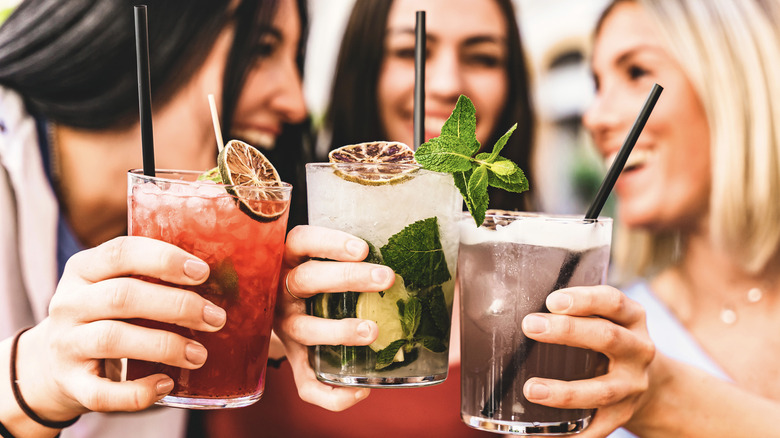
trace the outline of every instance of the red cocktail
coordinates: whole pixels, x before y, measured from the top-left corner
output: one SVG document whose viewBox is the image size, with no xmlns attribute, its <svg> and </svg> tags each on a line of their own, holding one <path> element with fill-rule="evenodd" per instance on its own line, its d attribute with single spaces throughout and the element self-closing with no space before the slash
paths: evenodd
<svg viewBox="0 0 780 438">
<path fill-rule="evenodd" d="M 158 373 L 169 375 L 176 382 L 173 391 L 158 403 L 172 406 L 198 408 L 241 407 L 257 401 L 262 396 L 271 329 L 290 200 L 291 186 L 287 183 L 277 187 L 259 187 L 241 188 L 239 194 L 261 216 L 244 213 L 236 196 L 229 194 L 224 185 L 206 181 L 195 181 L 200 172 L 157 170 L 157 177 L 148 177 L 136 170 L 128 173 L 128 235 L 145 236 L 171 243 L 200 258 L 210 265 L 210 277 L 204 284 L 192 287 L 176 286 L 194 291 L 227 311 L 227 323 L 220 331 L 212 333 L 195 331 L 177 326 L 144 320 L 133 320 L 135 324 L 168 330 L 202 343 L 208 351 L 208 359 L 200 369 L 190 370 L 144 361 L 128 360 L 127 379 L 134 379 Z"/>
</svg>

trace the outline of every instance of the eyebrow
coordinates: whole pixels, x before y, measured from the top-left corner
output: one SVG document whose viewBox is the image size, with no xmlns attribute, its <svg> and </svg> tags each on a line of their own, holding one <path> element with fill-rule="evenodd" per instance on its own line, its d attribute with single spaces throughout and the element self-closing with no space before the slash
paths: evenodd
<svg viewBox="0 0 780 438">
<path fill-rule="evenodd" d="M 503 44 L 506 42 L 506 38 L 500 36 L 486 35 L 478 35 L 467 38 L 463 44 L 466 46 L 475 45 L 485 43 L 492 43 Z M 414 36 L 415 32 L 414 28 L 399 28 L 395 29 L 390 29 L 387 33 L 387 35 L 410 35 Z M 434 35 L 426 34 L 426 38 L 431 41 L 436 42 L 438 38 Z"/>
<path fill-rule="evenodd" d="M 646 44 L 642 44 L 631 48 L 620 55 L 615 61 L 614 65 L 621 65 L 627 63 L 629 59 L 635 56 L 638 52 L 645 51 L 657 52 L 662 51 L 660 47 L 653 45 Z"/>
</svg>

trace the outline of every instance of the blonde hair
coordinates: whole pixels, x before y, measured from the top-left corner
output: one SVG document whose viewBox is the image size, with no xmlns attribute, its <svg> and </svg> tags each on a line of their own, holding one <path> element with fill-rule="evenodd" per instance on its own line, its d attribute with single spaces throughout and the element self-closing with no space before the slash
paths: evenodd
<svg viewBox="0 0 780 438">
<path fill-rule="evenodd" d="M 715 244 L 729 252 L 736 263 L 749 272 L 761 272 L 777 254 L 780 243 L 780 31 L 776 25 L 780 20 L 780 3 L 770 0 L 634 0 L 649 13 L 693 85 L 705 109 L 710 132 L 711 158 L 710 228 Z M 616 239 L 615 261 L 627 272 L 640 275 L 650 275 L 677 260 L 685 249 L 678 233 L 654 234 L 645 231 L 631 231 Z"/>
</svg>

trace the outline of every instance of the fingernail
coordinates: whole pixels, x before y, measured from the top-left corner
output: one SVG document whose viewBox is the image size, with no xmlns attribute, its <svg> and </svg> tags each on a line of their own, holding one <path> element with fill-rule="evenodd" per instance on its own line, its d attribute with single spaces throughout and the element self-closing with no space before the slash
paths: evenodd
<svg viewBox="0 0 780 438">
<path fill-rule="evenodd" d="M 358 325 L 357 330 L 358 335 L 364 338 L 366 338 L 370 336 L 371 330 L 371 324 L 367 322 L 363 322 Z"/>
<path fill-rule="evenodd" d="M 174 383 L 172 379 L 168 378 L 164 378 L 157 382 L 155 389 L 158 395 L 162 396 L 167 394 L 173 389 Z"/>
<path fill-rule="evenodd" d="M 369 395 L 370 391 L 369 389 L 359 389 L 355 394 L 355 398 L 359 401 L 364 399 Z"/>
<path fill-rule="evenodd" d="M 383 284 L 387 282 L 393 274 L 392 270 L 388 268 L 384 267 L 380 267 L 372 269 L 371 276 L 373 281 L 378 284 Z"/>
<path fill-rule="evenodd" d="M 538 383 L 533 383 L 529 385 L 528 392 L 528 398 L 536 400 L 543 400 L 550 396 L 550 390 L 546 385 Z"/>
<path fill-rule="evenodd" d="M 523 323 L 523 330 L 528 333 L 544 333 L 548 328 L 548 323 L 546 318 L 540 316 L 534 315 L 529 315 L 524 318 Z"/>
<path fill-rule="evenodd" d="M 559 292 L 552 292 L 547 298 L 546 302 L 547 308 L 551 311 L 556 311 L 558 312 L 567 310 L 572 304 L 572 300 L 571 296 L 565 293 Z"/>
<path fill-rule="evenodd" d="M 346 244 L 346 249 L 349 254 L 355 257 L 359 257 L 362 256 L 365 250 L 366 244 L 363 240 L 351 239 Z"/>
<path fill-rule="evenodd" d="M 207 355 L 207 350 L 200 344 L 191 343 L 186 346 L 185 351 L 185 355 L 188 361 L 193 364 L 197 365 L 201 365 L 206 361 Z"/>
<path fill-rule="evenodd" d="M 215 327 L 221 327 L 225 323 L 226 319 L 226 311 L 223 309 L 211 303 L 209 303 L 204 307 L 203 312 L 203 320 L 208 324 Z"/>
<path fill-rule="evenodd" d="M 209 271 L 209 266 L 204 262 L 197 260 L 189 259 L 184 262 L 184 273 L 189 277 L 194 280 L 201 280 L 205 278 Z"/>
</svg>

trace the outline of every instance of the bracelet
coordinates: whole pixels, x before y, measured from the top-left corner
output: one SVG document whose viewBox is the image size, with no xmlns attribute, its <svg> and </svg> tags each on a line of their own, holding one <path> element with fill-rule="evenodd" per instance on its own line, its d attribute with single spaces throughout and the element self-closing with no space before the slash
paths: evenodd
<svg viewBox="0 0 780 438">
<path fill-rule="evenodd" d="M 10 377 L 13 393 L 17 403 L 22 410 L 30 419 L 43 426 L 54 429 L 62 429 L 72 425 L 80 418 L 80 415 L 70 420 L 59 422 L 50 421 L 43 419 L 36 414 L 25 401 L 22 396 L 18 383 L 17 377 L 16 360 L 19 340 L 22 334 L 32 327 L 27 327 L 18 332 L 13 339 L 10 358 Z"/>
</svg>

